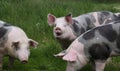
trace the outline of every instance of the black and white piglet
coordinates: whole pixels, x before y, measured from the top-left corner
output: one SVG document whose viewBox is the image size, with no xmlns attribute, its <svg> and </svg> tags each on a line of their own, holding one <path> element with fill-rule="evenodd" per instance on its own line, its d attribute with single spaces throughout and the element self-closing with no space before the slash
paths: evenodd
<svg viewBox="0 0 120 71">
<path fill-rule="evenodd" d="M 86 32 L 80 36 L 74 41 L 73 42 L 69 47 L 69 48 L 62 52 L 57 55 L 58 56 L 62 57 L 62 59 L 68 62 L 67 68 L 66 71 L 77 71 L 79 70 L 90 61 L 91 62 L 92 62 L 94 71 L 104 71 L 105 66 L 106 62 L 109 57 L 118 56 L 120 55 L 120 21 L 117 21 L 104 25 L 94 28 Z"/>
<path fill-rule="evenodd" d="M 67 49 L 67 48 L 72 42 L 73 41 L 79 36 L 86 31 L 97 26 L 99 26 L 103 24 L 106 24 L 110 22 L 115 21 L 120 19 L 120 13 L 114 13 L 107 11 L 100 11 L 96 12 L 92 12 L 84 14 L 81 15 L 76 17 L 72 17 L 72 15 L 70 14 L 64 17 L 57 18 L 53 15 L 52 14 L 48 14 L 47 18 L 49 19 L 47 20 L 49 25 L 52 26 L 54 26 L 53 33 L 55 38 L 58 40 L 62 47 L 62 49 Z"/>
</svg>

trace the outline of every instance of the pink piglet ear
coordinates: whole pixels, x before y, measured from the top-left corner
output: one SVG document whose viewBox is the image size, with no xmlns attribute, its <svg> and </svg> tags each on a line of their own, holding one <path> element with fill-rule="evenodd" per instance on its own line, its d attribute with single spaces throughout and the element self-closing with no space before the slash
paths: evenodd
<svg viewBox="0 0 120 71">
<path fill-rule="evenodd" d="M 66 19 L 67 23 L 72 24 L 73 22 L 72 18 L 72 14 L 71 13 L 65 16 L 65 21 Z"/>
<path fill-rule="evenodd" d="M 50 14 L 48 14 L 47 17 L 47 21 L 50 26 L 52 26 L 54 23 L 56 19 L 56 17 L 54 15 Z"/>
<path fill-rule="evenodd" d="M 63 60 L 71 62 L 75 62 L 77 59 L 77 52 L 75 50 L 71 50 L 70 52 L 63 57 Z"/>
</svg>

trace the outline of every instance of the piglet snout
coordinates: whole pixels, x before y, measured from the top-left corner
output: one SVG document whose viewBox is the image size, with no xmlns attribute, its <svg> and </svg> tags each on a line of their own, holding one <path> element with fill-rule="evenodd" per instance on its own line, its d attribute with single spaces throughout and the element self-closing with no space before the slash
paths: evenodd
<svg viewBox="0 0 120 71">
<path fill-rule="evenodd" d="M 57 27 L 56 29 L 55 27 L 55 32 L 57 36 L 60 36 L 62 34 L 62 30 L 61 29 Z"/>
<path fill-rule="evenodd" d="M 28 61 L 27 57 L 24 57 L 20 59 L 21 63 L 26 64 Z"/>
</svg>

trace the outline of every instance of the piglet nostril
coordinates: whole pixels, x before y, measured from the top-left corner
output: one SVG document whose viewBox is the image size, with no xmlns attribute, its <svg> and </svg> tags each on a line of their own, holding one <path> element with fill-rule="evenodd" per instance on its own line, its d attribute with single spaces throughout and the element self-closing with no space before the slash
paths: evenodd
<svg viewBox="0 0 120 71">
<path fill-rule="evenodd" d="M 22 60 L 24 61 L 21 61 L 21 63 L 25 64 L 29 61 L 26 60 Z"/>
</svg>

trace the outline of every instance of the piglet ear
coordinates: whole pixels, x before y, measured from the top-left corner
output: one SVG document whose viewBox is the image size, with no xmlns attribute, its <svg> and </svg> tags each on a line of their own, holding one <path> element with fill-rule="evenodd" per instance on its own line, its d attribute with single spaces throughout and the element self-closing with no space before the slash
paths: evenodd
<svg viewBox="0 0 120 71">
<path fill-rule="evenodd" d="M 29 45 L 35 48 L 36 47 L 38 46 L 38 42 L 35 41 L 31 39 L 29 39 Z"/>
<path fill-rule="evenodd" d="M 56 17 L 54 15 L 50 14 L 48 14 L 47 17 L 47 21 L 50 26 L 52 26 L 54 23 L 56 19 Z"/>
<path fill-rule="evenodd" d="M 72 18 L 72 14 L 71 13 L 65 16 L 65 21 L 66 19 L 67 23 L 72 24 L 73 22 Z"/>
<path fill-rule="evenodd" d="M 68 51 L 70 52 L 64 56 L 63 59 L 63 60 L 71 62 L 75 62 L 77 59 L 77 52 L 74 50 L 70 50 L 72 51 Z"/>
<path fill-rule="evenodd" d="M 63 51 L 59 53 L 54 55 L 56 57 L 61 57 L 65 56 L 66 52 L 66 50 Z"/>
</svg>

